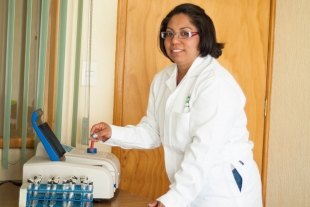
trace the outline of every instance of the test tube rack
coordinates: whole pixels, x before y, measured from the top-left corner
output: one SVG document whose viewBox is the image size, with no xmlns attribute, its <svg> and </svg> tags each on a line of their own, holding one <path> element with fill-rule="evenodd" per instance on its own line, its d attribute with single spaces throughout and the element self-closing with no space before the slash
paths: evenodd
<svg viewBox="0 0 310 207">
<path fill-rule="evenodd" d="M 46 187 L 47 184 L 42 184 L 36 189 L 32 188 L 27 190 L 27 202 L 26 206 L 29 207 L 35 206 L 38 207 L 48 206 L 59 207 L 67 206 L 74 207 L 93 207 L 93 189 L 90 190 L 86 189 L 82 189 L 82 185 L 76 185 L 74 190 L 69 189 L 64 191 L 62 184 L 58 184 L 56 190 L 47 190 Z"/>
</svg>

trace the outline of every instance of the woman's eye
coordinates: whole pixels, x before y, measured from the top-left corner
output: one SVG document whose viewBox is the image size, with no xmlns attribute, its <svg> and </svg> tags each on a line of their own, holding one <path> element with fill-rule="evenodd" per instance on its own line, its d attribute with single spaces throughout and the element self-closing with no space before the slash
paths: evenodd
<svg viewBox="0 0 310 207">
<path fill-rule="evenodd" d="M 167 37 L 171 37 L 175 34 L 172 32 L 168 32 L 166 33 Z"/>
<path fill-rule="evenodd" d="M 183 31 L 184 32 L 180 32 L 180 36 L 185 37 L 189 37 L 189 32 Z"/>
</svg>

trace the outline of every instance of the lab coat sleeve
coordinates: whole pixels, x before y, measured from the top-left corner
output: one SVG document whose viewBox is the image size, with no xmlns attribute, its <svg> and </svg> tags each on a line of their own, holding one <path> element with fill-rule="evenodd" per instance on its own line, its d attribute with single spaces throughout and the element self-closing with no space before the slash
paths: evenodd
<svg viewBox="0 0 310 207">
<path fill-rule="evenodd" d="M 196 100 L 193 101 L 190 114 L 190 135 L 192 138 L 192 142 L 187 146 L 181 166 L 174 176 L 175 182 L 170 185 L 170 190 L 158 199 L 160 201 L 167 207 L 180 207 L 189 205 L 200 193 L 204 186 L 211 168 L 215 165 L 216 161 L 224 147 L 229 143 L 229 133 L 232 127 L 234 121 L 243 110 L 245 99 L 241 90 L 237 84 L 229 79 L 218 79 L 209 84 L 205 84 L 197 96 Z"/>
<path fill-rule="evenodd" d="M 154 95 L 153 91 L 154 84 L 152 83 L 148 102 L 147 115 L 143 117 L 138 125 L 134 126 L 132 125 L 128 125 L 124 127 L 117 126 L 113 125 L 110 125 L 112 130 L 112 134 L 111 138 L 104 143 L 114 146 L 119 146 L 123 148 L 127 148 L 129 149 L 133 148 L 138 149 L 151 149 L 161 146 L 161 141 L 159 135 L 159 128 L 158 124 L 154 115 Z"/>
</svg>

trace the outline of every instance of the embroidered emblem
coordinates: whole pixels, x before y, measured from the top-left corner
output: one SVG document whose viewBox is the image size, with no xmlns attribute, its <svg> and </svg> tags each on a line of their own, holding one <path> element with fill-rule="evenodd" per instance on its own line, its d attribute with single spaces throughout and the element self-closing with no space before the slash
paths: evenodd
<svg viewBox="0 0 310 207">
<path fill-rule="evenodd" d="M 189 108 L 189 104 L 191 96 L 191 94 L 189 94 L 186 100 L 185 106 L 183 106 Z"/>
</svg>

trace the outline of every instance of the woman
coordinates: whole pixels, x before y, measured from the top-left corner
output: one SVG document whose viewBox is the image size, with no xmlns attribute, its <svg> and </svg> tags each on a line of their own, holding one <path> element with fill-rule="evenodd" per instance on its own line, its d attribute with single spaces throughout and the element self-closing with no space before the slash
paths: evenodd
<svg viewBox="0 0 310 207">
<path fill-rule="evenodd" d="M 167 67 L 155 76 L 151 86 L 147 111 L 147 115 L 135 126 L 129 125 L 125 127 L 119 127 L 101 122 L 92 127 L 90 133 L 98 135 L 100 141 L 113 145 L 117 145 L 126 148 L 132 148 L 151 149 L 163 145 L 165 154 L 165 164 L 168 176 L 171 183 L 169 191 L 148 206 L 156 207 L 180 207 L 184 206 L 199 207 L 209 206 L 214 207 L 258 207 L 262 206 L 260 175 L 252 153 L 253 144 L 249 139 L 249 134 L 246 127 L 247 121 L 244 109 L 245 97 L 241 89 L 231 74 L 215 60 L 222 54 L 223 44 L 217 43 L 213 22 L 203 9 L 193 4 L 181 4 L 173 9 L 162 21 L 159 35 L 161 52 L 174 63 Z"/>
</svg>

